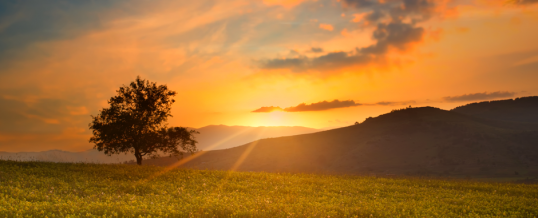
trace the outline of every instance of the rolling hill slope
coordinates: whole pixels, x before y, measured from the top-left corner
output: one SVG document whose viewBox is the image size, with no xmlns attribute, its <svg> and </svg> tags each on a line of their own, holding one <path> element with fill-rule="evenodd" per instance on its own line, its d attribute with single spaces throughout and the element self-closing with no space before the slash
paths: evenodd
<svg viewBox="0 0 538 218">
<path fill-rule="evenodd" d="M 487 101 L 468 104 L 454 108 L 452 111 L 476 117 L 493 120 L 497 120 L 513 122 L 532 123 L 538 123 L 538 96 L 532 96 L 528 97 L 523 97 L 514 99 L 510 99 L 493 101 Z"/>
<path fill-rule="evenodd" d="M 483 176 L 538 175 L 538 124 L 522 124 L 500 121 L 493 121 L 430 107 L 402 109 L 370 119 L 357 125 L 310 134 L 264 139 L 233 148 L 209 152 L 181 166 L 190 168 L 227 170 L 234 168 L 241 171 L 316 172 L 325 173 L 366 174 L 374 173 L 378 174 L 460 176 Z M 178 160 L 166 159 L 146 160 L 146 164 L 171 165 Z"/>
</svg>

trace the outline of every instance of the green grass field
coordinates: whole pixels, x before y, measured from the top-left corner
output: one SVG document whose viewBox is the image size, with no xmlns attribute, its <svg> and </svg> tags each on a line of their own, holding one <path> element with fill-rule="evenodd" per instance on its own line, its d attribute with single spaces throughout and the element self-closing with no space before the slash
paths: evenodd
<svg viewBox="0 0 538 218">
<path fill-rule="evenodd" d="M 0 217 L 330 217 L 538 217 L 538 185 L 435 180 L 414 178 L 380 178 L 370 177 L 238 172 L 175 169 L 167 171 L 164 167 L 123 165 L 78 164 L 29 162 L 0 161 Z"/>
</svg>

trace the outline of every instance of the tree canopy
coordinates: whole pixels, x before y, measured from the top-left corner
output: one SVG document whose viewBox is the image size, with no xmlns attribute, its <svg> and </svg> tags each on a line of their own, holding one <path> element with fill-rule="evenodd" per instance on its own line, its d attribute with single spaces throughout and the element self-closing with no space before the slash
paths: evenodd
<svg viewBox="0 0 538 218">
<path fill-rule="evenodd" d="M 166 122 L 168 117 L 172 117 L 171 112 L 171 105 L 176 101 L 172 98 L 176 95 L 176 92 L 169 90 L 166 85 L 161 85 L 138 78 L 127 86 L 120 87 L 116 96 L 110 98 L 108 102 L 110 108 L 103 108 L 97 116 L 92 116 L 92 122 L 88 125 L 94 134 L 89 141 L 95 144 L 94 148 L 108 155 L 123 153 L 134 153 L 137 160 L 137 164 L 141 165 L 144 156 L 157 157 L 161 154 L 167 154 L 176 156 L 180 156 L 187 152 L 192 153 L 196 151 L 196 141 L 193 135 L 198 132 L 182 127 L 168 127 Z"/>
</svg>

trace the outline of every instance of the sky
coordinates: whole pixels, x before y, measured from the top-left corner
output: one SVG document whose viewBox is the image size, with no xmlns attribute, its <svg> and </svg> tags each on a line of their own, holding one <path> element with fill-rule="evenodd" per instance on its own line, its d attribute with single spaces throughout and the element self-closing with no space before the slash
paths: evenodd
<svg viewBox="0 0 538 218">
<path fill-rule="evenodd" d="M 208 1 L 136 0 L 99 1 L 89 0 L 2 0 L 0 4 L 0 151 L 14 152 L 51 150 L 82 151 L 94 148 L 88 141 L 91 136 L 88 126 L 92 115 L 97 115 L 119 88 L 135 80 L 137 76 L 161 84 L 178 93 L 168 122 L 170 126 L 202 127 L 209 125 L 278 126 L 301 126 L 315 128 L 342 127 L 404 107 L 433 106 L 448 110 L 471 102 L 538 95 L 538 0 L 251 0 Z"/>
</svg>

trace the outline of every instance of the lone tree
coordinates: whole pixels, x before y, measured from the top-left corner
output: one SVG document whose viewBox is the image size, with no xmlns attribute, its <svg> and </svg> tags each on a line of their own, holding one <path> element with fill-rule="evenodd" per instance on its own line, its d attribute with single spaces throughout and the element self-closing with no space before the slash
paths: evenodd
<svg viewBox="0 0 538 218">
<path fill-rule="evenodd" d="M 137 77 L 136 81 L 130 83 L 130 85 L 121 87 L 116 91 L 117 95 L 108 100 L 109 108 L 103 108 L 97 116 L 92 116 L 92 122 L 88 125 L 94 134 L 89 141 L 95 144 L 94 149 L 101 151 L 108 155 L 123 153 L 134 153 L 138 165 L 141 165 L 144 156 L 155 157 L 159 157 L 159 152 L 166 154 L 173 155 L 177 157 L 182 156 L 184 152 L 194 153 L 197 149 L 194 134 L 199 132 L 181 127 L 174 127 L 168 128 L 166 122 L 167 118 L 172 116 L 170 111 L 172 105 L 175 101 L 172 97 L 176 95 L 176 92 L 169 90 L 166 85 L 161 85 L 157 86 L 156 83 L 150 82 Z"/>
</svg>

